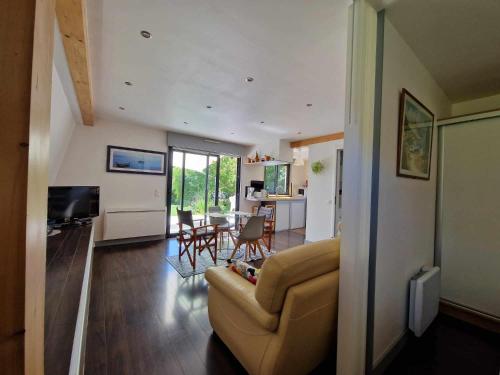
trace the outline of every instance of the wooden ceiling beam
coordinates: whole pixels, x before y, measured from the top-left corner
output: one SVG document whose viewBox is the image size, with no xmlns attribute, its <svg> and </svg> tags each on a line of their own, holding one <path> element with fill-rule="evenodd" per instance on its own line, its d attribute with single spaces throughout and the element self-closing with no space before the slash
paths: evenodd
<svg viewBox="0 0 500 375">
<path fill-rule="evenodd" d="M 293 148 L 297 148 L 307 146 L 314 144 L 327 142 L 335 140 L 343 139 L 344 137 L 344 132 L 337 132 L 339 133 L 335 133 L 327 135 L 296 141 L 290 142 L 290 147 Z"/>
<path fill-rule="evenodd" d="M 93 125 L 94 120 L 92 90 L 90 70 L 89 50 L 87 26 L 86 0 L 56 0 L 56 13 L 60 31 L 62 36 L 65 53 L 79 105 L 83 123 L 86 125 Z"/>
</svg>

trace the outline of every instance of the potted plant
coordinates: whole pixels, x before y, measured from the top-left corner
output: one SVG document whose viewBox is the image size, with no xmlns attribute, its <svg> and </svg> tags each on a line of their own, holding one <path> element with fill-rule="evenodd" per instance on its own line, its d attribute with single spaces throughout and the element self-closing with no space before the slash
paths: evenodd
<svg viewBox="0 0 500 375">
<path fill-rule="evenodd" d="M 311 164 L 311 169 L 314 174 L 319 174 L 325 169 L 325 165 L 320 161 L 316 161 Z"/>
</svg>

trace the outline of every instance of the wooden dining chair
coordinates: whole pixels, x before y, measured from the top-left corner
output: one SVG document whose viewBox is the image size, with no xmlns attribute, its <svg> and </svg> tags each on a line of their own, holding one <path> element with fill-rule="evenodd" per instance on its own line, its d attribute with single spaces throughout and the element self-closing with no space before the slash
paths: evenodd
<svg viewBox="0 0 500 375">
<path fill-rule="evenodd" d="M 246 225 L 242 229 L 239 234 L 236 238 L 237 242 L 235 247 L 230 257 L 233 258 L 242 245 L 245 244 L 245 261 L 249 261 L 248 260 L 252 251 L 255 256 L 257 251 L 258 250 L 264 260 L 266 257 L 259 242 L 262 238 L 264 233 L 264 226 L 265 216 L 253 216 L 248 219 Z"/>
<path fill-rule="evenodd" d="M 218 226 L 217 224 L 209 224 L 195 227 L 193 219 L 192 211 L 185 211 L 177 209 L 179 232 L 178 238 L 179 246 L 179 261 L 184 254 L 187 254 L 190 263 L 194 270 L 196 267 L 196 256 L 201 254 L 203 250 L 207 249 L 215 265 L 217 260 Z M 192 254 L 190 251 L 191 245 L 193 249 Z"/>
<path fill-rule="evenodd" d="M 275 230 L 275 206 L 260 206 L 257 212 L 257 216 L 262 216 L 265 218 L 264 225 L 264 230 L 262 239 L 269 252 L 272 246 L 272 237 Z"/>
</svg>

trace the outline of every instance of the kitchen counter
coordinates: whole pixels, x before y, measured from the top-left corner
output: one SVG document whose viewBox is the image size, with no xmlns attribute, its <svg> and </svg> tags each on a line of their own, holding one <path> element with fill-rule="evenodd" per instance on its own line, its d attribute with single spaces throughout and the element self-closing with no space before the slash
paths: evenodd
<svg viewBox="0 0 500 375">
<path fill-rule="evenodd" d="M 272 205 L 275 210 L 275 230 L 280 231 L 301 228 L 305 227 L 306 223 L 306 205 L 307 201 L 305 196 L 300 196 L 271 196 L 264 198 L 247 198 L 247 201 L 259 202 L 259 205 Z"/>
<path fill-rule="evenodd" d="M 306 196 L 300 196 L 296 195 L 298 196 L 270 196 L 263 198 L 254 198 L 256 197 L 248 198 L 247 196 L 246 200 L 250 201 L 263 202 L 287 201 L 291 201 L 306 200 Z"/>
</svg>

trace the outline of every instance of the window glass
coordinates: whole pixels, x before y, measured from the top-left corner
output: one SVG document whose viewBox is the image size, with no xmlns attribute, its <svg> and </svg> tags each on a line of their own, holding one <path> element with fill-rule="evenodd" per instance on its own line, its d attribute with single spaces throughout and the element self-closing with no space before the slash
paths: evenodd
<svg viewBox="0 0 500 375">
<path fill-rule="evenodd" d="M 278 166 L 277 167 L 277 176 L 276 193 L 279 194 L 287 194 L 288 192 L 288 177 L 289 165 L 280 165 Z"/>
<path fill-rule="evenodd" d="M 265 167 L 264 176 L 264 187 L 267 192 L 271 194 L 286 195 L 289 193 L 289 183 L 290 165 L 286 164 L 282 164 L 284 165 L 268 166 Z"/>
<path fill-rule="evenodd" d="M 275 173 L 276 171 L 275 166 L 266 166 L 265 168 L 264 185 L 264 189 L 268 192 L 272 194 L 274 194 L 276 189 L 275 186 Z"/>
</svg>

